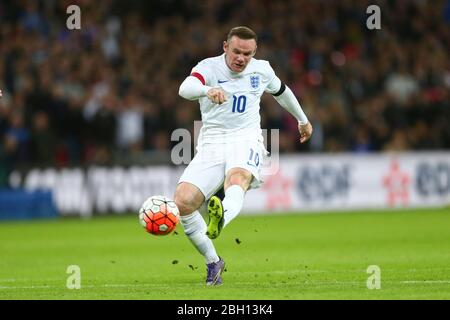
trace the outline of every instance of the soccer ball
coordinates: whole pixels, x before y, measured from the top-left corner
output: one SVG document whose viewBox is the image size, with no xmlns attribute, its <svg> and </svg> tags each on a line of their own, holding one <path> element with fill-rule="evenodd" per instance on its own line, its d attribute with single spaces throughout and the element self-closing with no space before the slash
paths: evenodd
<svg viewBox="0 0 450 320">
<path fill-rule="evenodd" d="M 179 221 L 179 211 L 174 201 L 166 197 L 159 195 L 148 197 L 147 199 L 143 204 L 139 212 L 139 219 L 140 223 L 148 233 L 155 235 L 166 235 L 172 232 L 175 228 Z"/>
</svg>

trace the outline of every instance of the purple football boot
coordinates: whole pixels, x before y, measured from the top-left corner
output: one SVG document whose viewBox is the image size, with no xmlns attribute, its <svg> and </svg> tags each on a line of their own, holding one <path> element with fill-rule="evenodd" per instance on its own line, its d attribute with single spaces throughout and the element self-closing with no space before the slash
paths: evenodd
<svg viewBox="0 0 450 320">
<path fill-rule="evenodd" d="M 207 272 L 206 285 L 209 286 L 218 286 L 222 285 L 222 280 L 221 275 L 224 270 L 225 266 L 225 262 L 220 258 L 218 262 L 207 264 Z"/>
</svg>

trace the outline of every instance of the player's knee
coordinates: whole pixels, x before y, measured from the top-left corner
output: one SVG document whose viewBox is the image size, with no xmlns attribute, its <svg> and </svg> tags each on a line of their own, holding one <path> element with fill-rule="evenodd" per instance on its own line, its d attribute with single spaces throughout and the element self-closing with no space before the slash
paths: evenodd
<svg viewBox="0 0 450 320">
<path fill-rule="evenodd" d="M 231 174 L 228 180 L 228 187 L 233 185 L 237 185 L 241 186 L 244 190 L 247 190 L 252 178 L 252 174 L 249 172 L 244 170 L 240 170 Z"/>
<path fill-rule="evenodd" d="M 178 208 L 181 215 L 186 215 L 191 213 L 196 209 L 193 209 L 193 204 L 192 197 L 189 196 L 180 192 L 176 192 L 174 197 L 174 201 L 176 204 Z"/>
<path fill-rule="evenodd" d="M 199 208 L 203 200 L 203 196 L 197 192 L 186 186 L 182 186 L 177 188 L 174 197 L 174 201 L 179 209 L 180 215 L 188 215 Z"/>
</svg>

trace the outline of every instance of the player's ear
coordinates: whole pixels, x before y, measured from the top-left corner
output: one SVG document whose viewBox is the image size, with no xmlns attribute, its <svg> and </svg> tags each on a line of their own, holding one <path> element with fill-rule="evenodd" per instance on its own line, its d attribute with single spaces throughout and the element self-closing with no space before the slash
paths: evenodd
<svg viewBox="0 0 450 320">
<path fill-rule="evenodd" d="M 226 52 L 228 48 L 228 41 L 224 41 L 223 44 L 223 48 L 224 52 Z"/>
</svg>

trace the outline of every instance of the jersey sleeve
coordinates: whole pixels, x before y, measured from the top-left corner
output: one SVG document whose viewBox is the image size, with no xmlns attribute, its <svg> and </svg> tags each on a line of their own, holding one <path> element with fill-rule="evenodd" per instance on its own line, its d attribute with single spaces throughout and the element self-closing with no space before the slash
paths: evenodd
<svg viewBox="0 0 450 320">
<path fill-rule="evenodd" d="M 211 86 L 211 68 L 208 62 L 204 60 L 200 62 L 193 68 L 192 69 L 190 75 L 195 77 L 201 81 L 203 85 Z"/>
</svg>

